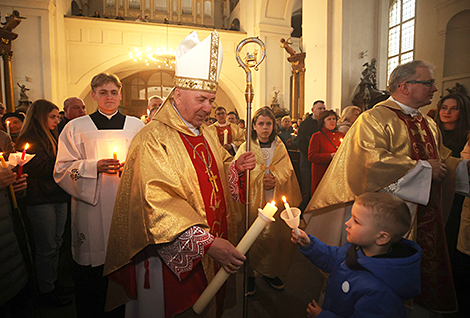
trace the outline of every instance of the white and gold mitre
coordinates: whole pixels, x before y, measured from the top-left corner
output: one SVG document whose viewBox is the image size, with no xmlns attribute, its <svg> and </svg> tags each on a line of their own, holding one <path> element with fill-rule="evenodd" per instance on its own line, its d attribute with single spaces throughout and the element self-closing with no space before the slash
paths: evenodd
<svg viewBox="0 0 470 318">
<path fill-rule="evenodd" d="M 207 38 L 200 42 L 196 31 L 193 31 L 178 45 L 176 55 L 176 66 L 174 82 L 175 87 L 178 88 L 205 91 L 212 93 L 216 93 L 220 71 L 222 66 L 223 52 L 222 45 L 217 31 L 213 31 Z"/>
</svg>

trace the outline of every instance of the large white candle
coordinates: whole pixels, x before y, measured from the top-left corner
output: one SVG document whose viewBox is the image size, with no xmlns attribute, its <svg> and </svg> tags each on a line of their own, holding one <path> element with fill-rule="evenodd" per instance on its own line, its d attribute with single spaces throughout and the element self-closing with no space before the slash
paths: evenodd
<svg viewBox="0 0 470 318">
<path fill-rule="evenodd" d="M 287 202 L 285 196 L 283 196 L 282 199 L 284 201 L 284 205 L 290 219 L 294 219 L 294 217 L 291 210 L 290 206 Z M 300 235 L 299 229 L 296 227 L 295 226 L 294 231 L 295 235 L 298 236 Z"/>
<path fill-rule="evenodd" d="M 273 216 L 277 210 L 277 208 L 274 201 L 273 202 L 267 203 L 263 210 L 259 209 L 258 216 L 237 246 L 236 249 L 243 254 L 247 254 L 246 253 L 267 224 L 275 220 Z M 193 310 L 198 314 L 202 312 L 230 275 L 222 267 L 198 299 L 193 306 Z"/>
<path fill-rule="evenodd" d="M 226 130 L 228 129 L 224 130 L 224 145 L 228 143 L 228 130 Z"/>
<path fill-rule="evenodd" d="M 6 121 L 6 127 L 8 136 L 12 136 L 10 134 L 10 122 L 8 121 Z"/>
</svg>

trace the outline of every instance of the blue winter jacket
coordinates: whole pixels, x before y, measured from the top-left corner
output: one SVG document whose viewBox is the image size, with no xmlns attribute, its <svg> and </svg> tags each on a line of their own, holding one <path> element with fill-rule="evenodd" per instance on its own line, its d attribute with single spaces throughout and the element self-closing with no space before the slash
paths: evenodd
<svg viewBox="0 0 470 318">
<path fill-rule="evenodd" d="M 402 242 L 417 251 L 412 256 L 401 258 L 377 258 L 365 256 L 360 248 L 357 252 L 357 260 L 365 268 L 369 270 L 351 270 L 345 263 L 346 254 L 351 244 L 347 243 L 341 247 L 329 246 L 314 237 L 309 235 L 311 243 L 307 248 L 300 247 L 300 252 L 324 272 L 330 273 L 327 284 L 325 297 L 319 318 L 334 317 L 358 317 L 362 318 L 375 317 L 406 318 L 406 312 L 403 300 L 415 297 L 420 294 L 420 273 L 421 249 L 415 242 L 403 239 Z"/>
</svg>

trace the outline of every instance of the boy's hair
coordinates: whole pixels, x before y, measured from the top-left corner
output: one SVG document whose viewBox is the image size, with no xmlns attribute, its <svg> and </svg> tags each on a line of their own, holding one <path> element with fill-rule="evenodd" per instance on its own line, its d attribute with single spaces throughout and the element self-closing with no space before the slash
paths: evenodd
<svg viewBox="0 0 470 318">
<path fill-rule="evenodd" d="M 373 218 L 374 219 L 379 230 L 387 232 L 391 235 L 391 243 L 393 244 L 399 241 L 409 230 L 411 226 L 411 216 L 410 211 L 405 202 L 396 196 L 388 193 L 380 192 L 374 192 L 372 193 L 365 193 L 356 198 L 355 203 L 356 203 L 366 208 L 370 211 Z"/>
<path fill-rule="evenodd" d="M 101 73 L 95 76 L 94 76 L 91 82 L 91 85 L 92 91 L 96 93 L 95 90 L 96 88 L 104 85 L 109 83 L 113 83 L 117 86 L 119 90 L 122 88 L 122 84 L 118 77 L 116 75 L 107 73 Z"/>
</svg>

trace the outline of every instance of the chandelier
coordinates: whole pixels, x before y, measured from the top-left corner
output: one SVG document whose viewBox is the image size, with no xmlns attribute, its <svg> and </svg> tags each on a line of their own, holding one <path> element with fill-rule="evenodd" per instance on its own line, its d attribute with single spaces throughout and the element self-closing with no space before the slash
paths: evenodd
<svg viewBox="0 0 470 318">
<path fill-rule="evenodd" d="M 176 52 L 170 48 L 170 49 L 166 50 L 165 47 L 153 49 L 149 47 L 143 52 L 139 48 L 135 48 L 134 51 L 129 52 L 130 59 L 131 59 L 135 62 L 144 62 L 148 66 L 151 64 L 157 64 L 159 69 L 163 66 L 173 68 L 173 66 L 176 62 Z"/>
</svg>

